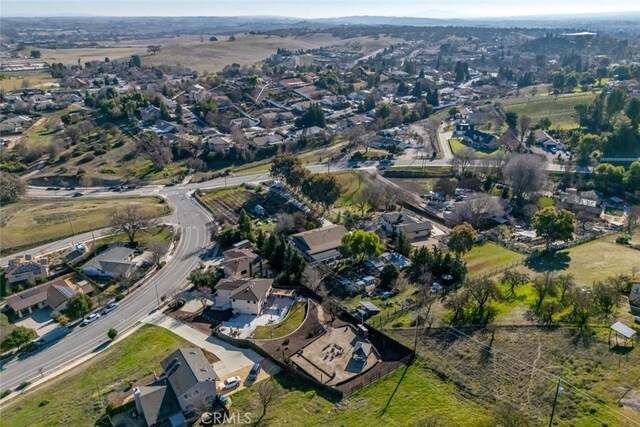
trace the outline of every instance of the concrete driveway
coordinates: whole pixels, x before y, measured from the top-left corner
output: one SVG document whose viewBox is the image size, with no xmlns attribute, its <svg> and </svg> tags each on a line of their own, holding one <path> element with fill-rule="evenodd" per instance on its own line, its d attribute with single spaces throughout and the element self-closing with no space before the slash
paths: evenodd
<svg viewBox="0 0 640 427">
<path fill-rule="evenodd" d="M 43 336 L 59 326 L 51 318 L 52 309 L 48 308 L 43 308 L 45 309 L 34 310 L 32 314 L 15 322 L 15 326 L 21 326 L 35 330 L 38 336 Z"/>
<path fill-rule="evenodd" d="M 261 356 L 250 349 L 242 349 L 234 346 L 213 336 L 210 336 L 199 331 L 178 320 L 170 317 L 162 313 L 157 313 L 143 319 L 143 322 L 160 326 L 176 334 L 195 345 L 214 354 L 220 360 L 212 365 L 214 370 L 222 380 L 248 371 L 254 363 L 270 364 Z M 270 367 L 264 370 L 274 375 L 279 369 Z"/>
</svg>

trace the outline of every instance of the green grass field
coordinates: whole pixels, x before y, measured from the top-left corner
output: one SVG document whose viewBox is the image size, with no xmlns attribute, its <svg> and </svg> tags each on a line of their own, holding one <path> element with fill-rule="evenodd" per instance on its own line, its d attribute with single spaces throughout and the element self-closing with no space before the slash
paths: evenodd
<svg viewBox="0 0 640 427">
<path fill-rule="evenodd" d="M 497 244 L 489 242 L 479 245 L 475 245 L 470 252 L 466 253 L 463 258 L 467 265 L 469 277 L 476 276 L 490 272 L 494 268 L 523 259 L 525 255 L 511 251 Z"/>
<path fill-rule="evenodd" d="M 418 364 L 406 368 L 402 367 L 388 376 L 358 392 L 339 405 L 324 397 L 320 393 L 286 374 L 276 375 L 275 380 L 282 395 L 268 408 L 266 416 L 256 425 L 283 426 L 379 426 L 425 426 L 434 425 L 467 427 L 488 425 L 489 418 L 487 409 L 457 393 L 454 384 L 444 382 Z M 232 396 L 234 411 L 250 411 L 253 422 L 257 421 L 263 410 L 254 403 L 257 396 L 255 387 L 240 391 Z M 438 424 L 427 424 L 428 419 L 438 420 Z"/>
<path fill-rule="evenodd" d="M 288 335 L 298 328 L 303 323 L 306 312 L 306 304 L 302 302 L 296 302 L 291 308 L 285 319 L 281 322 L 277 324 L 269 326 L 258 326 L 254 333 L 253 338 L 258 339 L 273 339 L 282 337 Z"/>
<path fill-rule="evenodd" d="M 564 274 L 569 273 L 573 274 L 579 287 L 591 286 L 594 282 L 603 280 L 610 276 L 617 274 L 632 274 L 632 267 L 640 267 L 640 252 L 625 246 L 614 243 L 617 236 L 613 235 L 564 250 L 530 263 L 526 269 L 528 273 L 533 274 L 546 271 L 551 271 Z M 525 266 L 520 268 L 524 270 Z"/>
<path fill-rule="evenodd" d="M 572 128 L 578 125 L 575 114 L 575 106 L 582 103 L 586 104 L 590 104 L 597 94 L 590 92 L 580 93 L 562 95 L 558 97 L 554 96 L 544 96 L 532 98 L 526 102 L 504 105 L 505 112 L 516 112 L 519 116 L 526 115 L 530 117 L 536 124 L 541 118 L 548 117 L 552 122 L 552 126 L 562 128 Z"/>
<path fill-rule="evenodd" d="M 45 426 L 62 425 L 70 427 L 82 427 L 93 424 L 104 412 L 104 402 L 107 394 L 113 391 L 123 391 L 128 389 L 129 382 L 138 380 L 154 372 L 159 372 L 161 360 L 179 347 L 192 346 L 188 342 L 163 328 L 146 325 L 131 336 L 70 371 L 40 386 L 9 402 L 2 410 L 2 424 L 8 426 Z"/>
<path fill-rule="evenodd" d="M 53 78 L 49 72 L 45 71 L 27 71 L 25 72 L 4 72 L 0 74 L 0 90 L 7 92 L 20 91 L 25 87 L 32 88 L 56 82 L 58 80 Z"/>
<path fill-rule="evenodd" d="M 9 253 L 18 249 L 32 247 L 46 242 L 58 240 L 73 235 L 72 231 L 77 234 L 109 226 L 110 213 L 119 208 L 132 204 L 140 205 L 143 210 L 151 213 L 156 216 L 162 216 L 170 213 L 170 207 L 161 199 L 150 197 L 133 197 L 131 198 L 99 199 L 33 200 L 10 204 L 0 208 L 0 234 L 2 242 L 2 253 Z"/>
<path fill-rule="evenodd" d="M 45 113 L 22 134 L 27 140 L 30 145 L 35 146 L 47 144 L 51 142 L 54 138 L 53 134 L 62 128 L 62 123 L 60 119 L 62 116 L 77 108 L 75 105 L 70 108 L 49 113 Z"/>
</svg>

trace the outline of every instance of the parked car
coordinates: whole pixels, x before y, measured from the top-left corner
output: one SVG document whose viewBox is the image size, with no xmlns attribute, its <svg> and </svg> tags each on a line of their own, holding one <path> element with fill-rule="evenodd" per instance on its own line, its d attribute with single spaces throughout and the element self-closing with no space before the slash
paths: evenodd
<svg viewBox="0 0 640 427">
<path fill-rule="evenodd" d="M 40 338 L 26 345 L 18 354 L 18 358 L 24 358 L 29 356 L 45 348 L 47 344 L 44 339 Z"/>
<path fill-rule="evenodd" d="M 91 314 L 84 319 L 82 323 L 83 326 L 89 325 L 89 324 L 94 322 L 100 318 L 100 314 L 98 313 L 94 313 L 92 314 Z"/>
<path fill-rule="evenodd" d="M 117 302 L 113 302 L 108 304 L 103 308 L 102 313 L 103 315 L 108 313 L 116 309 L 119 305 Z"/>
<path fill-rule="evenodd" d="M 73 197 L 79 197 L 83 196 L 83 193 L 79 192 L 75 192 L 73 195 Z"/>
<path fill-rule="evenodd" d="M 223 390 L 227 390 L 232 389 L 239 386 L 240 385 L 242 380 L 239 376 L 235 376 L 224 380 L 222 388 Z"/>
<path fill-rule="evenodd" d="M 640 316 L 635 316 L 634 319 L 635 323 L 636 323 L 640 324 Z"/>
<path fill-rule="evenodd" d="M 250 373 L 248 374 L 247 381 L 255 381 L 260 372 L 261 368 L 261 367 L 260 363 L 254 363 L 253 367 L 251 369 Z"/>
</svg>

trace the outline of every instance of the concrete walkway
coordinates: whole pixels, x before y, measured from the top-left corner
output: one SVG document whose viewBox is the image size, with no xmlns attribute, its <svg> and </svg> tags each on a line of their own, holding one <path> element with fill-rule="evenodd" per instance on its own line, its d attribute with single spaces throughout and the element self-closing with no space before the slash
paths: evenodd
<svg viewBox="0 0 640 427">
<path fill-rule="evenodd" d="M 182 322 L 162 313 L 156 313 L 143 319 L 143 322 L 156 325 L 169 330 L 195 345 L 208 351 L 214 354 L 220 360 L 212 365 L 218 376 L 223 380 L 235 373 L 253 365 L 253 364 L 262 362 L 264 358 L 252 350 L 237 348 L 230 344 L 215 337 L 207 335 L 193 328 Z"/>
</svg>

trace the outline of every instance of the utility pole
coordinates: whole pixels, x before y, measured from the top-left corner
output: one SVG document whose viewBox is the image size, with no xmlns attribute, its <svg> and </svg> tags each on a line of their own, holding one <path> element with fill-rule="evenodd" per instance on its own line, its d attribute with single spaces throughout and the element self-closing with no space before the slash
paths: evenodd
<svg viewBox="0 0 640 427">
<path fill-rule="evenodd" d="M 417 348 L 418 334 L 420 319 L 420 310 L 417 310 L 416 321 L 415 331 L 414 338 L 414 346 L 413 350 L 415 354 L 415 352 Z"/>
<path fill-rule="evenodd" d="M 75 231 L 71 220 L 69 217 L 68 221 L 69 219 L 69 223 L 71 227 L 72 232 L 72 236 L 76 235 L 75 234 Z"/>
<path fill-rule="evenodd" d="M 551 417 L 550 415 L 549 427 L 552 427 L 553 421 L 554 416 L 557 404 L 558 397 L 562 394 L 563 390 L 561 386 L 561 381 L 562 380 L 558 379 L 552 410 Z"/>
</svg>

